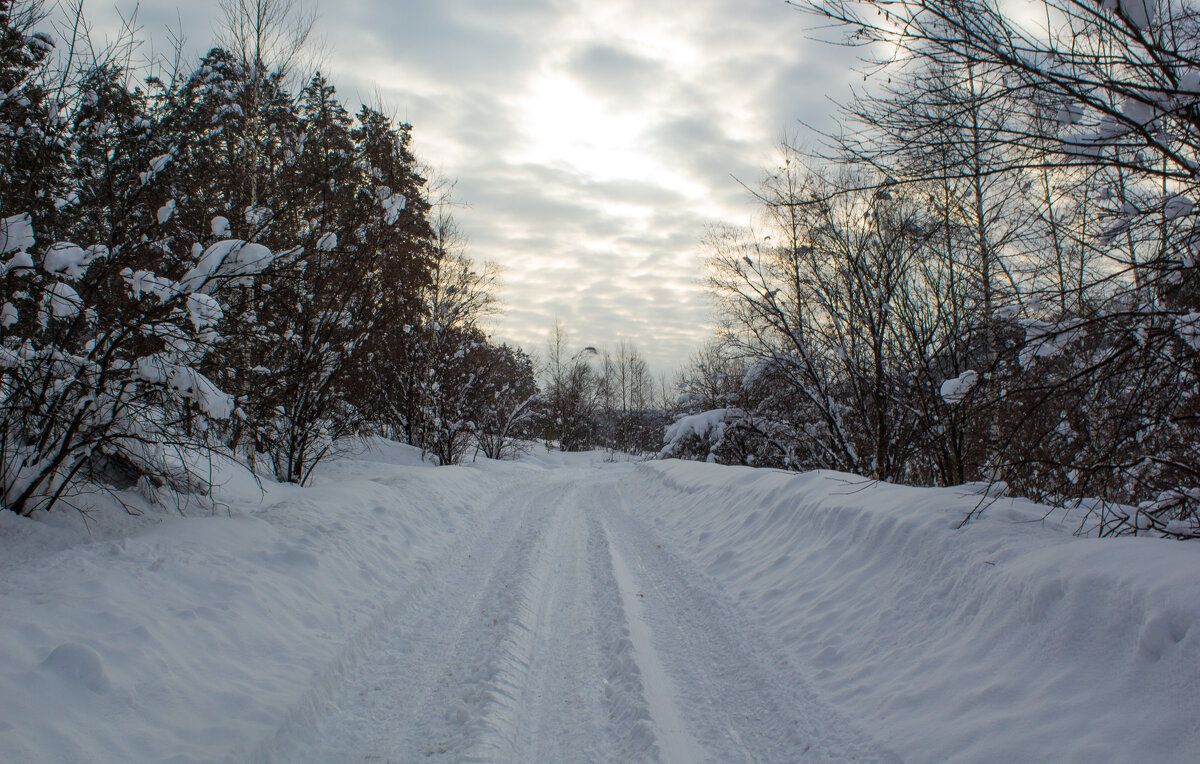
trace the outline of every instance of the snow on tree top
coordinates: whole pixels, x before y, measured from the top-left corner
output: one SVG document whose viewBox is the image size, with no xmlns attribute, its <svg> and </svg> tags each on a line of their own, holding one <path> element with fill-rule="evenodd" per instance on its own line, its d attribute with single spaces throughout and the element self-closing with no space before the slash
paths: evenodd
<svg viewBox="0 0 1200 764">
<path fill-rule="evenodd" d="M 5 255 L 13 252 L 22 251 L 34 245 L 35 239 L 31 219 L 29 213 L 23 213 L 0 220 L 0 255 Z"/>
</svg>

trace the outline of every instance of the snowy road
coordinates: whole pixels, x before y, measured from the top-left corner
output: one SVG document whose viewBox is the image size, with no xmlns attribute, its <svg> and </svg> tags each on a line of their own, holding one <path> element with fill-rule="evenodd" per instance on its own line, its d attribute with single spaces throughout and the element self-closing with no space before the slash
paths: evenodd
<svg viewBox="0 0 1200 764">
<path fill-rule="evenodd" d="M 618 483 L 625 468 L 545 470 L 493 499 L 476 534 L 432 564 L 410 597 L 341 676 L 333 677 L 325 697 L 259 753 L 266 760 L 309 762 L 352 761 L 408 762 L 428 757 L 454 761 L 562 762 L 579 761 L 887 761 L 896 759 L 811 697 L 803 680 L 733 608 L 708 589 L 687 561 L 670 556 L 639 517 L 637 497 L 625 495 Z"/>
<path fill-rule="evenodd" d="M 604 454 L 531 453 L 523 461 L 431 468 L 409 447 L 376 439 L 363 451 L 330 461 L 310 487 L 270 485 L 265 494 L 233 464 L 226 467 L 219 513 L 144 506 L 140 516 L 100 497 L 87 526 L 67 513 L 32 519 L 0 512 L 0 761 L 92 764 L 254 762 L 644 762 L 950 761 L 1179 762 L 1200 761 L 1194 702 L 1200 683 L 1200 548 L 1150 539 L 1087 539 L 1044 519 L 1046 508 L 1017 500 L 998 501 L 978 522 L 957 528 L 978 497 L 958 489 L 919 489 L 877 484 L 837 472 L 790 473 L 687 462 L 608 463 Z"/>
</svg>

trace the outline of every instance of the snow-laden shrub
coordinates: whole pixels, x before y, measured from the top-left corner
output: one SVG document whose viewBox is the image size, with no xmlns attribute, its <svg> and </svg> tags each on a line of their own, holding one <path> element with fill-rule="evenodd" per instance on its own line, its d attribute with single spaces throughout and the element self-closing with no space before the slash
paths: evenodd
<svg viewBox="0 0 1200 764">
<path fill-rule="evenodd" d="M 101 247 L 84 248 L 58 241 L 38 250 L 26 237 L 14 258 L 28 258 L 41 266 L 8 273 L 6 284 L 13 300 L 4 304 L 12 319 L 0 332 L 0 345 L 4 350 L 0 382 L 4 405 L 0 413 L 0 496 L 5 506 L 24 515 L 52 505 L 65 495 L 80 472 L 119 464 L 159 486 L 165 483 L 182 490 L 203 489 L 204 482 L 188 463 L 185 453 L 218 445 L 209 436 L 210 426 L 227 422 L 236 413 L 233 399 L 198 370 L 218 338 L 215 328 L 222 316 L 220 304 L 208 294 L 188 290 L 212 287 L 223 279 L 248 279 L 251 270 L 243 265 L 228 273 L 209 267 L 203 279 L 193 275 L 204 263 L 193 264 L 187 282 L 121 267 L 121 254 L 111 255 Z M 254 261 L 255 267 L 270 261 L 271 253 L 260 246 Z"/>
</svg>

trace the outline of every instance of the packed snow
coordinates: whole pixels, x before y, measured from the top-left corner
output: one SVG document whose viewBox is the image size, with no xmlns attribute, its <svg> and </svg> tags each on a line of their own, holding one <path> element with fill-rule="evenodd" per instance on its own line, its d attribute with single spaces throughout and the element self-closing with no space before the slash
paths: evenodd
<svg viewBox="0 0 1200 764">
<path fill-rule="evenodd" d="M 1091 539 L 1072 536 L 1076 518 L 977 489 L 906 489 L 834 472 L 793 473 L 668 460 L 635 464 L 598 453 L 533 452 L 521 461 L 434 468 L 413 448 L 374 438 L 366 449 L 321 464 L 310 487 L 262 484 L 234 462 L 215 462 L 212 500 L 162 507 L 133 492 L 76 496 L 87 516 L 65 509 L 28 518 L 0 513 L 0 760 L 25 762 L 474 760 L 479 761 L 1196 761 L 1200 748 L 1192 706 L 1200 685 L 1199 549 L 1190 544 L 1143 538 Z M 992 503 L 983 516 L 958 530 L 958 522 L 982 500 Z"/>
</svg>

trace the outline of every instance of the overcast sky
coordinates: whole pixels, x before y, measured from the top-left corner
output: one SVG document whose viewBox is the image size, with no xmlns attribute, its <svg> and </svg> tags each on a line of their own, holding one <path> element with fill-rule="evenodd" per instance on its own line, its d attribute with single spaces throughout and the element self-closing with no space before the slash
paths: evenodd
<svg viewBox="0 0 1200 764">
<path fill-rule="evenodd" d="M 806 137 L 799 121 L 828 125 L 829 97 L 842 98 L 851 79 L 846 53 L 806 39 L 806 18 L 780 0 L 319 0 L 317 30 L 328 50 L 323 66 L 353 113 L 360 101 L 381 102 L 414 127 L 415 150 L 422 159 L 458 181 L 456 217 L 470 240 L 470 255 L 502 266 L 504 314 L 494 321 L 495 335 L 540 352 L 556 316 L 562 320 L 573 344 L 613 347 L 623 338 L 634 343 L 656 372 L 673 372 L 711 333 L 713 314 L 703 286 L 703 255 L 699 243 L 707 225 L 718 222 L 748 223 L 755 207 L 732 176 L 752 183 L 770 166 L 782 136 Z M 211 46 L 217 15 L 217 0 L 141 0 L 138 21 L 161 50 L 167 27 L 183 27 L 193 58 Z M 88 3 L 86 11 L 100 32 L 112 28 L 118 8 L 128 14 L 134 3 Z"/>
</svg>

